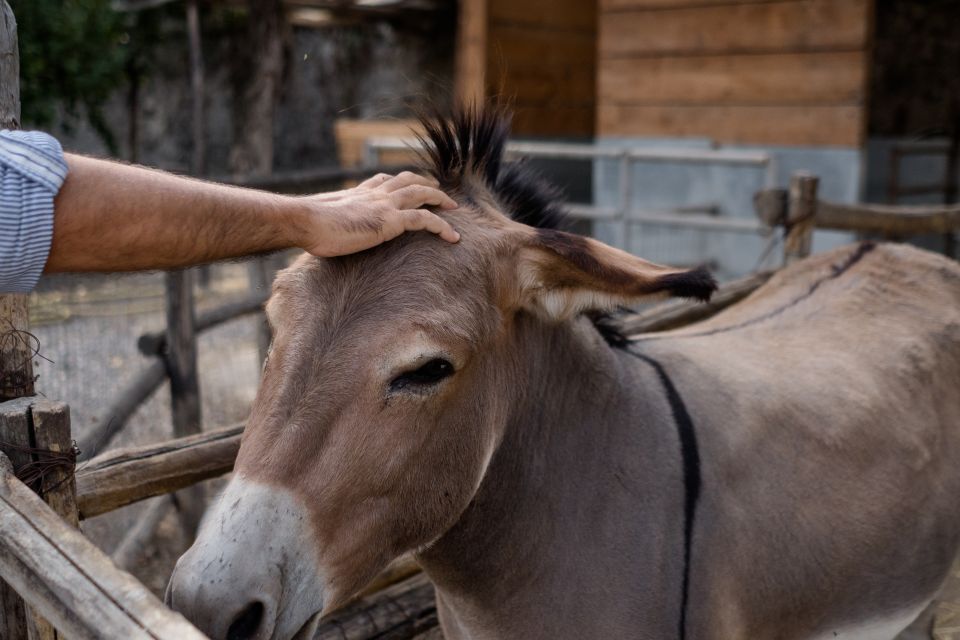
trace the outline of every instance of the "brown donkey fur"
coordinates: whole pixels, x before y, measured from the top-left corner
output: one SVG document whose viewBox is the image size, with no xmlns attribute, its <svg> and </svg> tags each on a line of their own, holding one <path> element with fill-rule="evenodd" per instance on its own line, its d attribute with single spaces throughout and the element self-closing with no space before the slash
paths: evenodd
<svg viewBox="0 0 960 640">
<path fill-rule="evenodd" d="M 427 122 L 431 170 L 464 206 L 446 215 L 463 237 L 452 247 L 426 234 L 410 235 L 362 254 L 329 260 L 305 257 L 278 276 L 267 311 L 276 336 L 229 488 L 208 517 L 193 548 L 179 561 L 167 598 L 213 638 L 309 638 L 317 613 L 342 604 L 393 558 L 412 549 L 436 584 L 441 619 L 448 638 L 890 638 L 934 595 L 960 544 L 960 267 L 945 259 L 903 246 L 844 248 L 791 267 L 742 304 L 687 330 L 611 342 L 581 312 L 610 309 L 655 295 L 709 296 L 714 282 L 703 272 L 664 268 L 589 239 L 523 224 L 512 218 L 549 223 L 557 205 L 521 168 L 499 166 L 507 123 L 494 111 Z"/>
</svg>

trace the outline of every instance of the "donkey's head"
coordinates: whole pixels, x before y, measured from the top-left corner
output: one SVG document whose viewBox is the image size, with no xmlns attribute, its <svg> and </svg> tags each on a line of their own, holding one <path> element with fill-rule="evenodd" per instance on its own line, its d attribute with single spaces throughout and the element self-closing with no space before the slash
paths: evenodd
<svg viewBox="0 0 960 640">
<path fill-rule="evenodd" d="M 556 199 L 520 167 L 500 165 L 509 125 L 501 113 L 491 111 L 426 122 L 429 169 L 462 206 L 444 214 L 463 238 L 453 247 L 429 234 L 413 234 L 360 254 L 334 259 L 303 258 L 276 278 L 266 312 L 275 335 L 255 405 L 245 431 L 233 479 L 205 521 L 196 543 L 179 561 L 167 595 L 173 603 L 213 638 L 290 638 L 299 631 L 307 638 L 316 614 L 344 603 L 390 561 L 404 552 L 429 546 L 451 528 L 472 500 L 511 418 L 511 409 L 524 387 L 517 324 L 523 316 L 547 323 L 565 322 L 582 311 L 606 309 L 661 293 L 706 298 L 715 286 L 707 274 L 658 266 L 592 240 L 551 229 L 530 227 L 517 220 L 546 222 L 555 215 Z"/>
</svg>

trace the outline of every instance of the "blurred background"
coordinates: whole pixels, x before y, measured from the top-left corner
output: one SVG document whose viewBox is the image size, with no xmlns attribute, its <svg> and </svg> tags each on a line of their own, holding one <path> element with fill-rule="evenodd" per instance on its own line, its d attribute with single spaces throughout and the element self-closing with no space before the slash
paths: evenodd
<svg viewBox="0 0 960 640">
<path fill-rule="evenodd" d="M 578 230 L 659 262 L 677 265 L 709 264 L 722 280 L 735 278 L 770 265 L 772 235 L 754 215 L 753 194 L 761 188 L 785 187 L 793 171 L 806 170 L 820 176 L 820 197 L 838 202 L 956 203 L 960 149 L 960 0 L 54 0 L 11 0 L 20 38 L 23 127 L 49 130 L 70 151 L 112 157 L 178 172 L 288 192 L 337 189 L 376 167 L 409 164 L 410 129 L 417 109 L 493 97 L 508 100 L 515 112 L 512 155 L 529 157 L 566 191 Z M 31 329 L 40 341 L 38 392 L 71 405 L 74 433 L 87 455 L 113 447 L 163 441 L 172 435 L 171 398 L 155 333 L 166 330 L 171 291 L 187 289 L 198 325 L 199 428 L 210 429 L 244 420 L 255 393 L 266 338 L 258 309 L 273 274 L 290 256 L 195 269 L 175 284 L 162 274 L 49 277 L 31 298 Z M 157 592 L 188 541 L 166 496 L 85 522 L 84 530 Z M 911 240 L 956 256 L 952 234 Z M 853 239 L 850 234 L 816 231 L 814 251 Z"/>
</svg>

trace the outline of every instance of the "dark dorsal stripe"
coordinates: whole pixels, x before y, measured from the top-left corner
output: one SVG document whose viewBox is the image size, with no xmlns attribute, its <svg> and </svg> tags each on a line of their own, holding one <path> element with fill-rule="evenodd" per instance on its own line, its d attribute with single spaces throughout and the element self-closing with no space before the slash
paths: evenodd
<svg viewBox="0 0 960 640">
<path fill-rule="evenodd" d="M 694 522 L 701 489 L 700 459 L 695 427 L 682 397 L 664 368 L 658 361 L 646 355 L 625 348 L 625 352 L 649 364 L 656 372 L 663 386 L 676 426 L 680 444 L 683 469 L 684 493 L 684 557 L 682 583 L 680 616 L 678 624 L 678 637 L 682 640 L 686 639 L 686 618 L 689 594 L 690 563 Z"/>
<path fill-rule="evenodd" d="M 686 333 L 678 336 L 672 335 L 660 335 L 656 333 L 642 334 L 631 341 L 637 343 L 668 339 L 703 337 L 737 330 L 769 320 L 808 299 L 825 283 L 838 278 L 859 262 L 863 257 L 876 248 L 876 243 L 869 241 L 862 241 L 842 262 L 832 265 L 830 273 L 824 277 L 812 283 L 807 291 L 785 305 L 768 312 L 733 325 L 711 329 L 706 331 Z M 626 344 L 630 339 L 624 339 Z"/>
</svg>

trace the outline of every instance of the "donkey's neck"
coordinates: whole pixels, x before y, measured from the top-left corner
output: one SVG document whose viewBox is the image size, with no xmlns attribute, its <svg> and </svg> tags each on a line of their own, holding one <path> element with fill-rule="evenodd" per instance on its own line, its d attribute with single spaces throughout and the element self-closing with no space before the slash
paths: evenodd
<svg viewBox="0 0 960 640">
<path fill-rule="evenodd" d="M 420 558 L 437 587 L 438 601 L 447 631 L 464 638 L 669 637 L 676 633 L 682 577 L 683 503 L 684 490 L 678 440 L 660 382 L 649 364 L 609 347 L 586 319 L 551 327 L 526 317 L 518 327 L 525 378 L 510 422 L 476 497 L 459 522 Z"/>
</svg>

